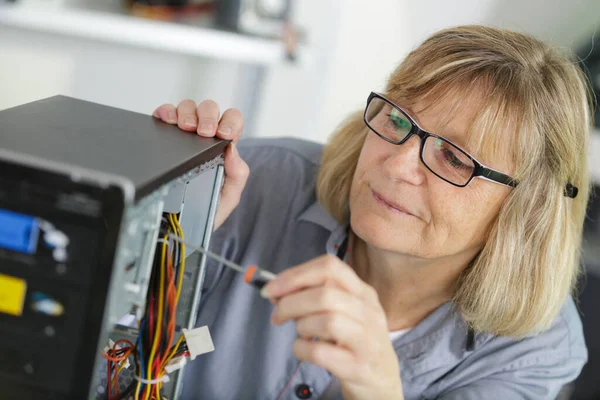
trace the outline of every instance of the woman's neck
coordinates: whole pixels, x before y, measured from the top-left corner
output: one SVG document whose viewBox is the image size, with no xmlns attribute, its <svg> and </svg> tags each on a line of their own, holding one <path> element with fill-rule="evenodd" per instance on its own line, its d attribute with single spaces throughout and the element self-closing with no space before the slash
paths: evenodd
<svg viewBox="0 0 600 400">
<path fill-rule="evenodd" d="M 349 263 L 362 280 L 374 287 L 378 294 L 380 302 L 387 316 L 389 330 L 397 330 L 414 327 L 421 321 L 441 305 L 452 298 L 456 282 L 460 274 L 468 263 L 476 254 L 464 254 L 432 260 L 424 259 L 408 255 L 382 251 L 371 246 L 351 232 L 349 244 Z"/>
</svg>

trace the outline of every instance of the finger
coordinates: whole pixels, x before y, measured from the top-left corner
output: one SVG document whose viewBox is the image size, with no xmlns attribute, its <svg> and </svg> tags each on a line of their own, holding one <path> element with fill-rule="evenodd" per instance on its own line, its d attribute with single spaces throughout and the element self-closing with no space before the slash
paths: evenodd
<svg viewBox="0 0 600 400">
<path fill-rule="evenodd" d="M 337 286 L 358 297 L 363 298 L 374 305 L 379 303 L 375 291 L 357 276 L 355 272 L 346 264 L 340 261 L 337 257 L 330 255 L 326 255 L 314 259 L 298 266 L 287 269 L 278 274 L 276 278 L 268 283 L 263 289 L 264 294 L 268 297 L 281 297 L 304 288 L 317 286 L 321 286 L 327 283 Z"/>
<path fill-rule="evenodd" d="M 224 165 L 225 171 L 225 178 L 221 193 L 218 210 L 215 219 L 214 229 L 218 229 L 239 203 L 241 196 L 250 172 L 249 168 L 245 161 L 240 157 L 235 143 L 231 143 L 225 155 Z"/>
<path fill-rule="evenodd" d="M 360 349 L 365 347 L 364 339 L 367 335 L 364 323 L 360 323 L 354 319 L 350 318 L 343 314 L 337 313 L 323 313 L 319 314 L 315 314 L 296 320 L 296 328 L 299 335 L 306 338 L 316 338 L 326 341 L 348 348 L 354 353 L 358 353 Z"/>
<path fill-rule="evenodd" d="M 226 139 L 237 141 L 241 135 L 243 129 L 244 123 L 244 119 L 242 114 L 240 110 L 234 109 L 227 109 L 223 114 L 219 123 L 217 131 L 217 136 Z"/>
<path fill-rule="evenodd" d="M 278 303 L 273 312 L 272 317 L 272 322 L 277 325 L 314 314 L 335 312 L 343 314 L 350 318 L 354 319 L 358 322 L 365 321 L 366 317 L 366 308 L 363 300 L 347 292 L 336 287 L 324 287 L 320 287 L 305 289 L 279 298 Z"/>
<path fill-rule="evenodd" d="M 198 124 L 196 113 L 196 105 L 194 101 L 188 99 L 181 101 L 178 105 L 177 110 L 178 120 L 177 122 L 180 129 L 192 132 L 196 131 Z"/>
<path fill-rule="evenodd" d="M 175 106 L 172 104 L 164 104 L 159 107 L 153 112 L 153 116 L 154 116 L 160 119 L 164 122 L 171 124 L 177 124 L 177 114 Z"/>
<path fill-rule="evenodd" d="M 197 107 L 198 126 L 197 131 L 198 134 L 205 137 L 214 137 L 218 124 L 220 113 L 219 107 L 217 103 L 211 100 L 203 100 Z"/>
<path fill-rule="evenodd" d="M 358 372 L 358 365 L 356 357 L 348 350 L 342 347 L 327 342 L 319 341 L 313 341 L 309 339 L 301 338 L 294 341 L 293 349 L 295 356 L 300 360 L 308 362 L 316 365 L 322 367 L 341 380 L 354 378 Z"/>
</svg>

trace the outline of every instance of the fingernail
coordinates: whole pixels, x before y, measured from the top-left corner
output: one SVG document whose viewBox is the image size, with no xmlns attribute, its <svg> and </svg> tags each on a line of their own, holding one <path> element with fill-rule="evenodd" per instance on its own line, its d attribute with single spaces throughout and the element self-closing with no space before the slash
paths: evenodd
<svg viewBox="0 0 600 400">
<path fill-rule="evenodd" d="M 237 147 L 235 143 L 233 141 L 231 144 L 231 150 L 233 155 L 237 156 L 238 154 Z"/>
<path fill-rule="evenodd" d="M 200 133 L 207 135 L 211 135 L 213 132 L 213 125 L 211 124 L 202 124 L 200 127 Z"/>
<path fill-rule="evenodd" d="M 274 296 L 278 296 L 280 287 L 279 288 L 280 283 L 277 279 L 276 277 L 275 279 L 271 280 L 264 286 L 263 287 L 260 292 L 260 295 L 265 298 L 271 298 Z"/>
<path fill-rule="evenodd" d="M 183 120 L 183 124 L 186 126 L 191 127 L 195 127 L 196 125 L 196 121 L 192 118 L 186 118 Z"/>
<path fill-rule="evenodd" d="M 177 117 L 175 112 L 172 111 L 168 113 L 168 115 L 167 122 L 173 124 L 177 123 Z"/>
<path fill-rule="evenodd" d="M 218 130 L 219 133 L 223 136 L 228 136 L 230 135 L 232 131 L 231 127 L 227 126 L 220 126 Z"/>
<path fill-rule="evenodd" d="M 260 294 L 260 296 L 267 299 L 271 297 L 267 286 L 265 286 L 261 289 Z"/>
</svg>

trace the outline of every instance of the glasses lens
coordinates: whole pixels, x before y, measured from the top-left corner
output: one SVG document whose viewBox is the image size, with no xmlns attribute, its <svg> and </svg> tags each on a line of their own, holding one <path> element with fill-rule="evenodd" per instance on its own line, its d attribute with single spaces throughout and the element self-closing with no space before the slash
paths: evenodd
<svg viewBox="0 0 600 400">
<path fill-rule="evenodd" d="M 425 142 L 423 152 L 423 160 L 428 167 L 436 174 L 445 179 L 453 183 L 460 185 L 465 185 L 472 176 L 475 166 L 473 162 L 467 154 L 451 143 L 439 137 L 429 136 Z"/>
<path fill-rule="evenodd" d="M 412 129 L 412 124 L 406 115 L 387 102 L 374 96 L 368 104 L 365 114 L 365 119 L 370 128 L 387 139 L 393 142 L 400 142 L 405 139 Z"/>
</svg>

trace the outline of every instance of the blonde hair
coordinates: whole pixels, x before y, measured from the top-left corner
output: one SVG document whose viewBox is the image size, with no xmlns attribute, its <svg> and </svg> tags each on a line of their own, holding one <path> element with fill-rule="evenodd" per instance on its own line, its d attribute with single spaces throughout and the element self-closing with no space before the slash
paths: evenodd
<svg viewBox="0 0 600 400">
<path fill-rule="evenodd" d="M 538 40 L 517 32 L 481 26 L 462 26 L 441 31 L 433 35 L 408 55 L 390 77 L 385 95 L 405 107 L 421 101 L 432 105 L 435 101 L 448 100 L 456 110 L 465 99 L 477 95 L 483 99 L 469 129 L 470 150 L 486 161 L 495 157 L 509 157 L 515 167 L 512 176 L 520 182 L 509 194 L 489 231 L 484 247 L 459 278 L 453 300 L 456 309 L 473 329 L 498 335 L 519 337 L 546 329 L 558 314 L 568 294 L 574 290 L 580 265 L 580 245 L 590 183 L 587 168 L 587 143 L 591 124 L 591 96 L 585 75 L 570 58 Z M 349 218 L 348 200 L 352 179 L 363 143 L 368 131 L 362 119 L 362 111 L 347 118 L 325 147 L 317 183 L 317 196 L 329 212 L 342 223 Z M 573 199 L 563 195 L 567 182 L 579 187 L 579 195 Z M 509 149 L 503 154 L 498 154 L 498 149 Z"/>
</svg>

